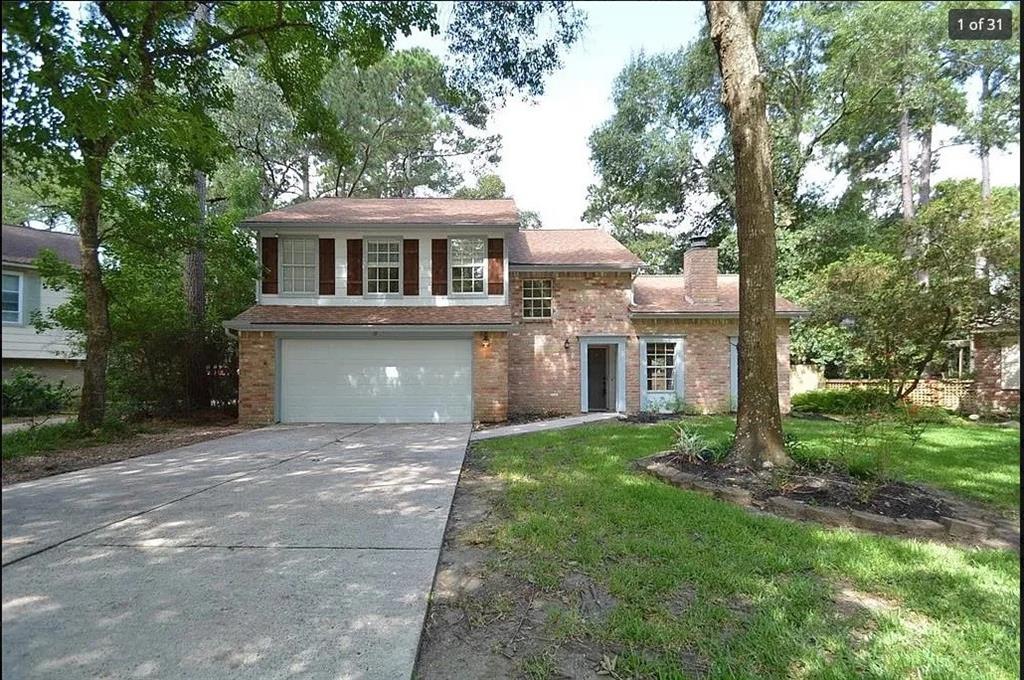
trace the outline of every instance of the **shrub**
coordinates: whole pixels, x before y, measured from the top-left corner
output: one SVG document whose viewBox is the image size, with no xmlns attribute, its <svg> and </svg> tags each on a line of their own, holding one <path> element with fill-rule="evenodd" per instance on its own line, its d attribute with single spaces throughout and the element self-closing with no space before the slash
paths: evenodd
<svg viewBox="0 0 1024 680">
<path fill-rule="evenodd" d="M 794 395 L 791 400 L 792 410 L 796 412 L 809 413 L 827 413 L 849 415 L 861 413 L 882 412 L 892 409 L 894 402 L 893 397 L 883 390 L 873 388 L 865 389 L 837 389 L 815 390 Z"/>
<path fill-rule="evenodd" d="M 14 369 L 10 378 L 2 382 L 2 416 L 31 416 L 52 414 L 59 412 L 70 405 L 75 395 L 75 389 L 65 386 L 63 380 L 56 384 L 46 382 L 42 377 L 23 369 Z"/>
<path fill-rule="evenodd" d="M 710 445 L 702 435 L 696 431 L 688 429 L 682 424 L 676 424 L 675 429 L 675 436 L 674 449 L 682 457 L 691 462 L 715 462 L 725 457 L 733 445 L 730 439 L 726 444 L 715 446 Z"/>
</svg>

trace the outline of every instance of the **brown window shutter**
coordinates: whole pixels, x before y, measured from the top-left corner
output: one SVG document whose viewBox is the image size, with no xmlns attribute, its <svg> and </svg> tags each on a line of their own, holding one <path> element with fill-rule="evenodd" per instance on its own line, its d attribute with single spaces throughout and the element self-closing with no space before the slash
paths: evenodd
<svg viewBox="0 0 1024 680">
<path fill-rule="evenodd" d="M 320 238 L 318 246 L 319 278 L 319 295 L 335 295 L 335 281 L 336 277 L 335 268 L 335 238 Z"/>
<path fill-rule="evenodd" d="M 503 287 L 504 271 L 503 262 L 504 256 L 503 239 L 488 239 L 487 244 L 488 270 L 488 282 L 487 291 L 489 295 L 499 295 L 503 294 Z"/>
<path fill-rule="evenodd" d="M 403 241 L 403 295 L 412 296 L 419 296 L 419 241 L 415 239 L 407 239 Z"/>
<path fill-rule="evenodd" d="M 432 239 L 431 246 L 431 264 L 432 280 L 431 291 L 433 295 L 447 295 L 447 279 L 448 269 L 447 260 L 448 250 L 447 239 Z"/>
<path fill-rule="evenodd" d="M 361 239 L 347 239 L 347 294 L 357 296 L 363 294 L 363 243 Z"/>
<path fill-rule="evenodd" d="M 275 237 L 263 237 L 261 243 L 261 253 L 263 270 L 262 289 L 263 294 L 278 294 L 278 239 Z"/>
</svg>

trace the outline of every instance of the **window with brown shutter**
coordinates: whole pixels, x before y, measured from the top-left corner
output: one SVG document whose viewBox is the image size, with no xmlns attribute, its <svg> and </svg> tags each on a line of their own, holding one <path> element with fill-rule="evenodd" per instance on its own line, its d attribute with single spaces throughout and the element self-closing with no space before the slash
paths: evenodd
<svg viewBox="0 0 1024 680">
<path fill-rule="evenodd" d="M 416 239 L 407 239 L 403 241 L 403 295 L 410 296 L 419 296 L 419 241 Z"/>
<path fill-rule="evenodd" d="M 261 249 L 263 270 L 262 289 L 263 294 L 278 294 L 278 239 L 275 237 L 263 237 L 261 243 Z"/>
<path fill-rule="evenodd" d="M 448 284 L 447 279 L 448 274 L 447 259 L 447 239 L 432 239 L 431 244 L 431 278 L 432 276 L 431 289 L 432 295 L 447 295 Z"/>
<path fill-rule="evenodd" d="M 503 294 L 503 283 L 504 275 L 503 258 L 504 254 L 503 249 L 503 239 L 488 239 L 487 244 L 488 268 L 488 282 L 487 291 L 489 295 L 499 295 Z"/>
<path fill-rule="evenodd" d="M 321 238 L 319 241 L 318 255 L 319 273 L 319 295 L 335 295 L 335 238 Z"/>
<path fill-rule="evenodd" d="M 347 294 L 351 296 L 359 296 L 363 294 L 363 243 L 362 239 L 347 239 Z"/>
</svg>

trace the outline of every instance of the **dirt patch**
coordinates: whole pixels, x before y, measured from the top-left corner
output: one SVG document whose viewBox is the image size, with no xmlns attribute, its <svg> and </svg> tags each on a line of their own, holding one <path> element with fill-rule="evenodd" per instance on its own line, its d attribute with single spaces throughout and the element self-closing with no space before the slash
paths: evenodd
<svg viewBox="0 0 1024 680">
<path fill-rule="evenodd" d="M 755 500 L 762 501 L 774 496 L 781 496 L 816 506 L 868 512 L 893 518 L 938 520 L 952 515 L 952 509 L 947 501 L 929 489 L 901 482 L 864 480 L 833 470 L 810 470 L 802 468 L 784 470 L 756 470 L 712 463 L 694 462 L 672 453 L 656 459 L 685 473 L 698 476 L 706 480 L 750 490 Z"/>
<path fill-rule="evenodd" d="M 506 519 L 501 501 L 504 489 L 500 480 L 485 473 L 472 450 L 468 454 L 454 498 L 421 641 L 414 678 L 426 680 L 461 680 L 465 678 L 503 678 L 544 677 L 593 679 L 615 677 L 598 671 L 614 663 L 623 650 L 595 641 L 589 633 L 617 605 L 614 597 L 585 574 L 571 573 L 556 589 L 544 590 L 516 576 L 516 564 L 490 547 L 499 522 Z"/>
<path fill-rule="evenodd" d="M 2 461 L 2 485 L 31 480 L 164 451 L 245 431 L 250 428 L 238 425 L 234 420 L 222 420 L 195 424 L 160 421 L 152 425 L 161 431 L 133 435 L 121 441 L 89 447 L 48 452 L 41 455 L 19 457 Z"/>
</svg>

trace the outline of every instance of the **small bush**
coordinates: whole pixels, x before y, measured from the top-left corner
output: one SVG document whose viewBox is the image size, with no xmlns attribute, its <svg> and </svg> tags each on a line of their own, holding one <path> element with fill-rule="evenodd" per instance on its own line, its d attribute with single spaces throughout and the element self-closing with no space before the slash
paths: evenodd
<svg viewBox="0 0 1024 680">
<path fill-rule="evenodd" d="M 49 383 L 39 376 L 23 369 L 13 369 L 10 379 L 2 381 L 2 416 L 33 416 L 57 413 L 69 406 L 75 395 L 75 389 L 65 386 L 63 380 L 56 384 Z"/>
<path fill-rule="evenodd" d="M 724 458 L 728 453 L 732 445 L 731 439 L 726 443 L 715 446 L 710 445 L 706 439 L 698 432 L 688 429 L 682 424 L 677 424 L 675 428 L 675 435 L 674 449 L 683 458 L 693 463 L 702 462 L 715 462 Z"/>
<path fill-rule="evenodd" d="M 837 389 L 815 390 L 794 395 L 791 400 L 792 410 L 796 412 L 807 413 L 826 413 L 848 415 L 875 412 L 884 412 L 892 409 L 894 404 L 894 398 L 883 390 L 873 388 L 867 389 L 854 389 Z"/>
</svg>

